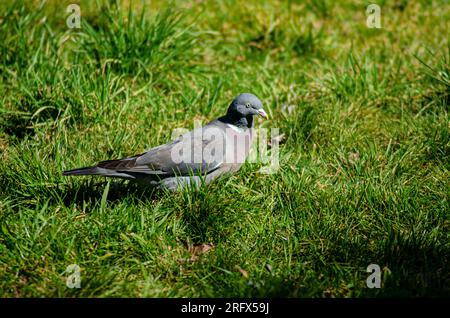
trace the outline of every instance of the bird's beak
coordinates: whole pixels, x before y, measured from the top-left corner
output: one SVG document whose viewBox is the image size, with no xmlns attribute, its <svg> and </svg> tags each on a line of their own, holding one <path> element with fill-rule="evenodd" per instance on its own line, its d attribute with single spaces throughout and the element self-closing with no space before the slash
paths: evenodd
<svg viewBox="0 0 450 318">
<path fill-rule="evenodd" d="M 267 114 L 263 109 L 259 109 L 258 111 L 258 115 L 259 115 L 264 118 L 267 119 L 269 118 Z"/>
</svg>

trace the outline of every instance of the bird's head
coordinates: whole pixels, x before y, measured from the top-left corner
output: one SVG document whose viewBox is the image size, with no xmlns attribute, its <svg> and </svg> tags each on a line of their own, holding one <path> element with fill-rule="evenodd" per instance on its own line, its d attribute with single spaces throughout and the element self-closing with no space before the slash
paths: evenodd
<svg viewBox="0 0 450 318">
<path fill-rule="evenodd" d="M 268 117 L 267 113 L 264 110 L 262 106 L 262 102 L 254 95 L 250 93 L 242 93 L 235 98 L 230 105 L 227 112 L 228 116 L 237 118 L 247 117 L 255 115 L 261 116 L 267 119 Z"/>
</svg>

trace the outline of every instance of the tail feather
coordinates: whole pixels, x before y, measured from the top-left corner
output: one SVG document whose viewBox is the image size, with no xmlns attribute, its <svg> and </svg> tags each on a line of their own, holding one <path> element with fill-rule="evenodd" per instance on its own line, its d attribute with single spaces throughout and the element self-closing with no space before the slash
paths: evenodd
<svg viewBox="0 0 450 318">
<path fill-rule="evenodd" d="M 75 176 L 90 175 L 94 175 L 99 174 L 98 167 L 94 166 L 95 167 L 88 167 L 80 168 L 69 170 L 63 172 L 63 175 L 68 176 Z"/>
<path fill-rule="evenodd" d="M 137 178 L 141 175 L 137 173 L 133 173 L 121 172 L 111 169 L 106 169 L 101 167 L 95 166 L 91 167 L 89 167 L 79 168 L 71 170 L 65 171 L 64 170 L 63 175 L 68 176 L 78 176 L 95 175 L 109 177 L 115 177 L 129 179 L 135 179 Z"/>
</svg>

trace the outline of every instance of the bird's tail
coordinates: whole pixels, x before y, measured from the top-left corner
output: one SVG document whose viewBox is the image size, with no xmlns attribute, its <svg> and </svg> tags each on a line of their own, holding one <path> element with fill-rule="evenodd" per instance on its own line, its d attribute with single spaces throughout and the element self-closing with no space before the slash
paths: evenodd
<svg viewBox="0 0 450 318">
<path fill-rule="evenodd" d="M 79 168 L 71 170 L 65 171 L 64 170 L 63 175 L 68 176 L 78 176 L 95 175 L 107 177 L 113 177 L 129 179 L 134 179 L 136 178 L 136 174 L 132 174 L 124 172 L 114 170 L 110 169 L 106 169 L 98 166 L 92 166 L 94 167 L 89 167 Z"/>
<path fill-rule="evenodd" d="M 90 175 L 94 175 L 99 174 L 98 167 L 94 167 L 89 167 L 79 168 L 71 170 L 64 171 L 63 174 L 63 175 L 68 176 L 77 176 Z"/>
</svg>

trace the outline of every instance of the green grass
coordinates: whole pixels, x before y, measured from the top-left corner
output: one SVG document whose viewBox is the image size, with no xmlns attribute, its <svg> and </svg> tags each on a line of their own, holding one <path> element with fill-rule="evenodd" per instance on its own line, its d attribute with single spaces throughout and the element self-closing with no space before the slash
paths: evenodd
<svg viewBox="0 0 450 318">
<path fill-rule="evenodd" d="M 445 1 L 380 1 L 382 29 L 366 28 L 365 1 L 197 1 L 190 4 L 184 1 L 114 2 L 82 0 L 80 4 L 82 15 L 81 29 L 66 28 L 66 6 L 74 1 L 5 1 L 0 7 L 0 297 L 265 297 L 369 297 L 450 295 L 449 123 L 450 57 L 448 26 L 450 11 Z M 175 127 L 193 128 L 194 119 L 205 122 L 222 115 L 233 97 L 246 90 L 260 97 L 272 119 L 257 123 L 258 127 L 279 128 L 286 138 L 280 146 L 280 169 L 274 174 L 260 174 L 258 165 L 248 163 L 237 173 L 198 190 L 187 189 L 179 193 L 154 193 L 117 180 L 62 177 L 63 170 L 136 153 L 168 141 Z M 382 289 L 366 288 L 367 266 L 373 262 L 382 268 Z M 66 288 L 66 267 L 77 263 L 81 269 L 81 289 Z M 192 258 L 192 245 L 213 244 L 213 248 Z"/>
</svg>

